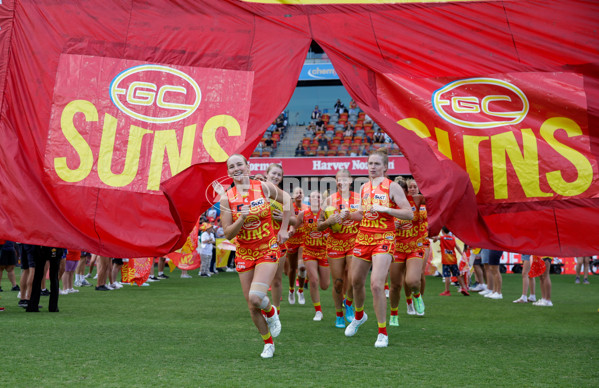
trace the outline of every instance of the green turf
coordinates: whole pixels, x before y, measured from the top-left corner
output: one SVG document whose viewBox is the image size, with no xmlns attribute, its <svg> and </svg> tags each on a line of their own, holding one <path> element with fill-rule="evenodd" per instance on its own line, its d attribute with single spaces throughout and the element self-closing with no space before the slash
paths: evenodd
<svg viewBox="0 0 599 388">
<path fill-rule="evenodd" d="M 426 317 L 406 316 L 404 303 L 400 303 L 400 327 L 389 327 L 389 348 L 375 350 L 376 325 L 370 292 L 367 291 L 366 311 L 371 317 L 354 338 L 346 338 L 342 330 L 334 327 L 334 312 L 330 289 L 321 293 L 325 319 L 321 322 L 312 322 L 314 311 L 310 304 L 290 306 L 286 301 L 282 302 L 282 333 L 276 340 L 276 353 L 272 360 L 262 360 L 259 355 L 264 344 L 250 319 L 236 273 L 222 273 L 212 278 L 180 279 L 176 270 L 169 279 L 142 288 L 127 286 L 120 291 L 102 292 L 83 287 L 80 293 L 60 297 L 58 314 L 47 313 L 47 297 L 42 297 L 42 313 L 27 313 L 17 306 L 16 292 L 1 292 L 0 305 L 7 307 L 0 315 L 3 359 L 1 369 L 0 385 L 6 387 L 54 387 L 58 386 L 131 387 L 165 386 L 180 387 L 236 387 L 259 386 L 273 387 L 422 386 L 574 386 L 599 386 L 599 311 L 599 277 L 591 277 L 591 285 L 574 285 L 574 276 L 552 275 L 554 308 L 544 308 L 511 303 L 521 294 L 521 275 L 504 275 L 504 299 L 496 302 L 477 295 L 463 297 L 454 290 L 451 297 L 437 296 L 443 290 L 440 278 L 429 277 L 425 297 Z"/>
</svg>

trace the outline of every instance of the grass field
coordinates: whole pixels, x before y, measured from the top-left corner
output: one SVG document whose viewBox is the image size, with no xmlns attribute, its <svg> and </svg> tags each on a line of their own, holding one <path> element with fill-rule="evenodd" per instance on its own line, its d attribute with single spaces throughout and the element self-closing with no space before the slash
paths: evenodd
<svg viewBox="0 0 599 388">
<path fill-rule="evenodd" d="M 426 317 L 406 316 L 403 301 L 400 305 L 400 327 L 388 327 L 390 344 L 387 349 L 375 349 L 376 324 L 369 290 L 365 308 L 370 317 L 355 337 L 345 338 L 342 329 L 334 328 L 334 312 L 330 289 L 321 293 L 325 319 L 321 322 L 312 322 L 314 312 L 308 298 L 305 306 L 282 304 L 282 334 L 275 340 L 276 351 L 274 359 L 264 360 L 259 357 L 263 343 L 249 316 L 236 273 L 222 273 L 212 278 L 180 279 L 177 270 L 169 278 L 147 287 L 126 286 L 121 290 L 103 293 L 84 287 L 80 293 L 60 297 L 60 313 L 47 313 L 47 297 L 42 297 L 42 313 L 27 313 L 17 306 L 16 292 L 1 292 L 0 305 L 7 308 L 0 315 L 3 357 L 0 385 L 4 387 L 55 387 L 59 386 L 132 387 L 164 386 L 179 387 L 250 387 L 429 386 L 599 386 L 599 277 L 590 277 L 592 285 L 575 285 L 573 275 L 552 275 L 554 308 L 512 304 L 521 291 L 521 275 L 504 275 L 504 300 L 495 301 L 476 295 L 465 297 L 454 291 L 451 297 L 437 296 L 442 290 L 441 278 L 429 277 L 425 297 Z"/>
</svg>

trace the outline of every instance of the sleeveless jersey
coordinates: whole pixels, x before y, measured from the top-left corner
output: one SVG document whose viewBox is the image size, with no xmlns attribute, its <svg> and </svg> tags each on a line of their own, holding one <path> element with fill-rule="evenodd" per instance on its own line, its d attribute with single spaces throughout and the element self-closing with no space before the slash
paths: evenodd
<svg viewBox="0 0 599 388">
<path fill-rule="evenodd" d="M 307 226 L 304 230 L 304 240 L 303 244 L 304 250 L 304 255 L 317 257 L 325 255 L 326 247 L 326 243 L 328 236 L 327 231 L 317 231 L 317 222 L 320 215 L 320 211 L 314 214 L 310 208 L 304 214 L 303 222 L 302 226 Z"/>
<path fill-rule="evenodd" d="M 330 235 L 327 241 L 327 249 L 344 252 L 352 248 L 353 248 L 356 235 L 358 234 L 359 222 L 348 219 L 341 223 L 341 228 L 339 232 L 333 232 L 329 227 Z M 336 213 L 340 213 L 343 209 L 349 209 L 350 213 L 355 212 L 359 209 L 359 204 L 360 198 L 356 192 L 350 192 L 349 200 L 344 200 L 338 191 L 330 196 L 330 206 L 335 207 Z"/>
<path fill-rule="evenodd" d="M 412 196 L 408 195 L 407 198 L 414 213 L 414 220 L 406 220 L 396 219 L 395 223 L 397 227 L 396 232 L 396 245 L 395 252 L 407 253 L 419 251 L 423 250 L 422 243 L 419 238 L 420 226 L 420 220 L 419 216 L 420 214 L 417 210 L 416 205 Z"/>
<path fill-rule="evenodd" d="M 454 237 L 450 235 L 440 235 L 440 243 L 442 259 L 442 264 L 450 265 L 453 264 L 457 264 L 457 258 L 455 252 L 456 242 Z"/>
<path fill-rule="evenodd" d="M 288 244 L 302 244 L 304 239 L 304 235 L 306 228 L 306 224 L 304 223 L 297 229 L 293 235 L 287 241 Z M 293 203 L 294 212 L 297 217 L 300 211 L 304 211 L 304 214 L 310 211 L 310 207 L 302 203 L 300 207 L 297 207 L 295 201 Z"/>
<path fill-rule="evenodd" d="M 265 250 L 274 249 L 278 247 L 275 234 L 272 227 L 272 219 L 270 209 L 270 204 L 263 192 L 261 182 L 259 181 L 250 180 L 250 188 L 247 196 L 243 197 L 239 194 L 236 186 L 227 191 L 227 195 L 233 219 L 234 222 L 241 216 L 240 212 L 242 205 L 248 205 L 250 208 L 250 213 L 246 219 L 235 240 L 239 254 L 256 258 L 259 258 Z"/>
<path fill-rule="evenodd" d="M 378 244 L 381 239 L 392 240 L 395 238 L 395 218 L 388 214 L 375 212 L 370 211 L 373 205 L 385 206 L 394 209 L 398 208 L 396 204 L 390 200 L 389 195 L 391 180 L 386 178 L 376 187 L 372 187 L 371 181 L 362 186 L 361 197 L 362 208 L 364 216 L 359 227 L 359 232 L 355 242 L 364 245 Z"/>
</svg>

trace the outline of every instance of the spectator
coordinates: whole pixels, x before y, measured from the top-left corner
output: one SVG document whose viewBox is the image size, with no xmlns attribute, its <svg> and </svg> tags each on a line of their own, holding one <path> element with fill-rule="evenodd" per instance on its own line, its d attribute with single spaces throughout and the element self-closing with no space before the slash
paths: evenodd
<svg viewBox="0 0 599 388">
<path fill-rule="evenodd" d="M 27 244 L 18 244 L 18 250 L 21 262 L 21 273 L 19 298 L 20 298 L 18 305 L 21 307 L 26 308 L 28 304 L 32 287 L 35 265 L 34 256 L 35 246 Z"/>
<path fill-rule="evenodd" d="M 107 281 L 112 271 L 112 267 L 111 258 L 109 257 L 97 255 L 91 255 L 96 256 L 97 268 L 97 284 L 94 290 L 101 291 L 109 291 L 113 290 L 113 289 Z"/>
<path fill-rule="evenodd" d="M 8 279 L 11 284 L 11 291 L 20 291 L 20 287 L 16 283 L 15 271 L 15 267 L 17 263 L 17 255 L 15 247 L 15 243 L 11 241 L 4 241 L 0 241 L 1 245 L 0 252 L 0 281 L 2 280 L 2 276 L 4 271 L 6 270 Z M 0 292 L 3 291 L 0 286 Z"/>
<path fill-rule="evenodd" d="M 576 274 L 575 284 L 580 284 L 580 280 L 581 270 L 582 268 L 583 276 L 583 284 L 591 284 L 588 280 L 588 276 L 590 264 L 592 260 L 592 256 L 584 256 L 582 257 L 576 257 L 576 264 L 575 268 Z"/>
<path fill-rule="evenodd" d="M 369 154 L 369 153 L 368 149 L 367 149 L 365 144 L 361 144 L 359 149 L 358 156 L 368 156 Z"/>
<path fill-rule="evenodd" d="M 35 269 L 31 292 L 30 300 L 27 306 L 26 312 L 39 312 L 39 301 L 41 293 L 41 281 L 45 274 L 45 266 L 46 260 L 50 262 L 49 274 L 50 278 L 50 289 L 49 312 L 58 312 L 59 284 L 58 276 L 60 263 L 63 255 L 63 249 L 59 248 L 40 246 L 36 246 L 33 253 L 35 264 Z"/>
<path fill-rule="evenodd" d="M 274 146 L 274 142 L 270 135 L 265 141 L 264 139 L 264 150 L 271 152 L 273 151 Z"/>
<path fill-rule="evenodd" d="M 323 134 L 319 134 L 315 139 L 317 140 L 318 144 L 318 150 L 321 150 L 328 151 L 328 141 L 324 135 Z"/>
<path fill-rule="evenodd" d="M 287 125 L 287 121 L 284 116 L 284 115 L 281 114 L 277 119 L 276 122 L 276 131 L 279 132 L 283 132 Z"/>
<path fill-rule="evenodd" d="M 85 272 L 87 259 L 91 256 L 88 252 L 83 253 L 82 251 L 82 256 L 76 267 L 75 272 L 75 281 L 74 286 L 76 287 L 89 286 L 93 285 L 87 281 L 85 277 Z"/>
<path fill-rule="evenodd" d="M 353 139 L 353 130 L 350 124 L 349 126 L 347 122 L 344 128 L 343 136 L 346 137 L 352 137 Z"/>
<path fill-rule="evenodd" d="M 76 268 L 81 258 L 81 250 L 73 250 L 69 249 L 66 256 L 65 271 L 62 278 L 63 289 L 58 292 L 62 295 L 79 292 L 80 291 L 73 288 L 73 280 Z"/>
<path fill-rule="evenodd" d="M 306 152 L 306 151 L 302 143 L 299 143 L 295 151 L 295 156 L 305 156 Z"/>
<path fill-rule="evenodd" d="M 110 287 L 114 289 L 118 289 L 123 288 L 123 286 L 121 282 L 117 280 L 118 276 L 122 273 L 122 267 L 124 263 L 122 258 L 113 258 L 112 261 L 112 265 L 110 277 L 111 281 L 110 283 Z M 160 275 L 159 278 L 161 278 Z"/>
<path fill-rule="evenodd" d="M 287 116 L 286 116 L 285 112 L 282 112 L 280 116 L 279 116 L 281 120 L 284 127 L 286 127 L 288 124 Z"/>
<path fill-rule="evenodd" d="M 325 124 L 323 120 L 322 119 L 318 119 L 315 123 L 316 129 L 316 131 L 322 131 L 324 130 L 324 126 Z"/>
<path fill-rule="evenodd" d="M 338 99 L 334 106 L 334 109 L 337 114 L 345 113 L 346 109 L 343 103 Z"/>
<path fill-rule="evenodd" d="M 358 106 L 357 108 L 357 104 L 352 98 L 349 105 L 349 109 L 348 112 L 351 116 L 353 114 L 357 115 L 359 111 Z"/>
<path fill-rule="evenodd" d="M 503 251 L 492 250 L 484 249 L 482 253 L 483 257 L 486 255 L 488 258 L 488 265 L 489 271 L 487 277 L 492 277 L 492 293 L 488 293 L 484 296 L 491 299 L 503 299 L 502 292 L 502 277 L 500 271 L 500 260 L 503 254 Z M 489 287 L 491 284 L 491 280 L 490 282 L 488 278 Z"/>
<path fill-rule="evenodd" d="M 320 119 L 322 115 L 322 113 L 318 107 L 318 105 L 316 105 L 313 112 L 311 114 L 311 119 L 316 121 Z"/>
<path fill-rule="evenodd" d="M 482 259 L 481 255 L 482 249 L 480 248 L 473 248 L 471 249 L 473 256 L 473 263 L 472 267 L 474 272 L 476 284 L 469 290 L 476 292 L 481 292 L 487 290 L 487 286 L 485 274 L 482 264 Z"/>
<path fill-rule="evenodd" d="M 546 256 L 539 257 L 544 261 L 545 265 L 545 269 L 544 273 L 540 275 L 540 279 L 541 293 L 542 298 L 539 300 L 533 303 L 534 306 L 551 307 L 553 306 L 551 299 L 551 292 L 552 286 L 550 278 L 550 270 L 552 259 L 552 257 Z"/>
<path fill-rule="evenodd" d="M 202 277 L 210 277 L 213 273 L 210 272 L 210 267 L 212 259 L 213 247 L 215 240 L 212 225 L 208 223 L 204 223 L 201 227 L 202 232 L 200 236 L 200 240 L 197 248 L 200 255 L 201 261 L 201 265 L 199 275 Z"/>
<path fill-rule="evenodd" d="M 513 303 L 523 303 L 534 302 L 536 301 L 535 290 L 535 278 L 529 278 L 529 274 L 531 267 L 531 255 L 522 255 L 522 293 L 521 297 L 513 301 Z M 530 287 L 530 296 L 527 297 L 527 293 Z"/>
<path fill-rule="evenodd" d="M 385 141 L 385 135 L 382 133 L 380 129 L 377 129 L 373 136 L 373 139 L 372 139 L 374 143 L 384 143 Z"/>
<path fill-rule="evenodd" d="M 460 272 L 458 268 L 458 262 L 456 254 L 456 250 L 461 256 L 465 256 L 456 244 L 455 238 L 450 233 L 449 229 L 445 226 L 443 226 L 441 235 L 437 238 L 440 242 L 442 265 L 445 289 L 440 295 L 443 296 L 450 296 L 451 294 L 449 289 L 451 276 L 457 276 L 460 287 L 459 292 L 465 296 L 469 296 L 465 282 L 464 277 Z"/>
</svg>

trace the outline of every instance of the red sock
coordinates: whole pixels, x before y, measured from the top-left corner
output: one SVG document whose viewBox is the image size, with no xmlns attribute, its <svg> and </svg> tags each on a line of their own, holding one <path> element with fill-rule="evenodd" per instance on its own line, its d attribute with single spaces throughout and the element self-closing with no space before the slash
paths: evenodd
<svg viewBox="0 0 599 388">
<path fill-rule="evenodd" d="M 345 300 L 345 304 L 348 306 L 352 306 L 353 300 L 351 299 L 346 298 Z"/>
<path fill-rule="evenodd" d="M 390 311 L 390 315 L 393 316 L 398 316 L 398 308 L 391 308 Z"/>
<path fill-rule="evenodd" d="M 336 316 L 339 317 L 343 317 L 343 311 L 341 308 L 340 310 L 336 310 Z"/>
<path fill-rule="evenodd" d="M 415 294 L 413 294 L 414 299 L 415 298 L 417 298 L 421 296 L 420 292 L 419 292 Z"/>
<path fill-rule="evenodd" d="M 322 312 L 321 306 L 320 302 L 314 304 L 315 311 L 317 311 L 318 313 L 318 311 Z"/>
<path fill-rule="evenodd" d="M 363 308 L 357 309 L 359 308 L 356 308 L 355 315 L 355 319 L 357 320 L 361 320 L 363 317 L 364 313 Z"/>
<path fill-rule="evenodd" d="M 265 344 L 274 344 L 273 339 L 270 333 L 270 332 L 265 335 L 262 335 L 262 337 L 264 341 Z"/>
<path fill-rule="evenodd" d="M 409 305 L 411 305 L 413 302 L 412 298 L 407 298 L 406 300 L 406 304 Z"/>
<path fill-rule="evenodd" d="M 268 318 L 270 318 L 275 315 L 276 310 L 274 306 L 272 304 L 271 307 L 269 311 L 262 310 L 263 314 Z"/>
<path fill-rule="evenodd" d="M 387 330 L 386 325 L 383 327 L 379 327 L 378 330 L 378 334 L 381 334 L 388 335 L 387 332 Z"/>
</svg>

